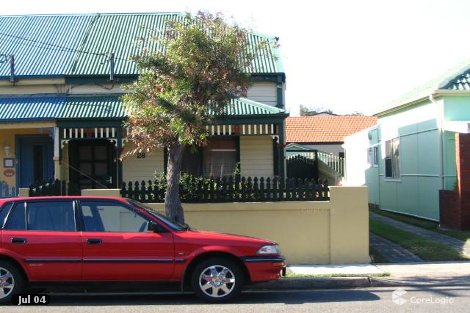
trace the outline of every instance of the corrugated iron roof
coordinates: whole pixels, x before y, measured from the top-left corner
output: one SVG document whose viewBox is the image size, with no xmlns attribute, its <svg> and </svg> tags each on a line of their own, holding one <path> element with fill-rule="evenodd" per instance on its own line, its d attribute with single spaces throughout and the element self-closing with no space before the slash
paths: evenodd
<svg viewBox="0 0 470 313">
<path fill-rule="evenodd" d="M 24 96 L 0 97 L 0 122 L 13 122 L 47 120 L 53 120 L 59 116 L 65 102 L 65 96 L 41 96 L 30 96 L 26 97 Z"/>
<path fill-rule="evenodd" d="M 284 114 L 286 113 L 285 110 L 275 107 L 258 102 L 245 98 L 239 98 L 235 99 L 232 99 L 229 105 L 225 106 L 224 115 L 231 116 L 263 115 Z"/>
<path fill-rule="evenodd" d="M 60 76 L 84 76 L 109 75 L 109 53 L 115 53 L 115 75 L 137 75 L 137 70 L 134 64 L 130 59 L 139 52 L 142 47 L 142 38 L 146 48 L 157 49 L 157 43 L 150 37 L 165 30 L 165 20 L 182 18 L 182 13 L 131 13 L 127 14 L 104 14 L 0 16 L 0 39 L 2 43 L 0 50 L 0 55 L 15 55 L 15 75 L 20 76 L 39 76 L 43 77 Z M 283 73 L 277 46 L 273 44 L 266 46 L 257 53 L 257 57 L 248 71 L 252 73 Z M 0 64 L 0 78 L 7 79 L 11 73 L 8 64 Z M 251 33 L 248 40 L 253 44 L 267 39 L 273 41 L 269 37 Z"/>
<path fill-rule="evenodd" d="M 92 16 L 66 15 L 30 15 L 26 16 L 0 16 L 0 54 L 7 55 L 13 55 L 15 59 L 15 76 L 60 76 L 65 74 L 70 64 L 83 37 L 86 27 L 90 22 Z M 10 75 L 10 64 L 0 63 L 0 78 L 6 76 Z"/>
<path fill-rule="evenodd" d="M 73 120 L 82 119 L 124 119 L 126 115 L 119 96 L 111 96 L 95 95 L 93 96 L 70 96 L 66 98 L 63 108 L 57 117 L 61 119 L 75 119 Z"/>
<path fill-rule="evenodd" d="M 80 120 L 87 119 L 122 119 L 126 118 L 125 110 L 120 99 L 120 95 L 84 95 L 52 96 L 46 95 L 38 96 L 9 97 L 0 97 L 0 122 L 49 120 L 62 119 Z M 283 115 L 287 114 L 284 110 L 254 101 L 244 98 L 233 99 L 226 109 L 222 116 L 253 116 L 274 115 L 278 114 Z"/>
</svg>

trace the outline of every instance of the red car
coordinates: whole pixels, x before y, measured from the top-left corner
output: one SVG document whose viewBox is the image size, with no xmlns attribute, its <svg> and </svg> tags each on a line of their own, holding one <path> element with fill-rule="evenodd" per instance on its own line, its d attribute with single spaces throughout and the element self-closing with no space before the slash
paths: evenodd
<svg viewBox="0 0 470 313">
<path fill-rule="evenodd" d="M 238 295 L 245 284 L 279 279 L 285 263 L 276 243 L 260 239 L 212 232 L 191 230 L 187 225 L 176 224 L 142 204 L 129 199 L 109 197 L 38 197 L 25 198 L 0 199 L 0 303 L 10 302 L 13 295 L 23 293 L 30 284 L 41 282 L 180 282 L 183 290 L 190 288 L 201 298 L 213 302 L 227 301 Z"/>
</svg>

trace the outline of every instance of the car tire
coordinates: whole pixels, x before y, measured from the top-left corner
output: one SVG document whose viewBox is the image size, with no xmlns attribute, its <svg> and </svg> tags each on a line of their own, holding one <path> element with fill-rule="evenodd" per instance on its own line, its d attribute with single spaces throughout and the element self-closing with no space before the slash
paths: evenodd
<svg viewBox="0 0 470 313">
<path fill-rule="evenodd" d="M 14 295 L 23 293 L 26 286 L 26 282 L 22 273 L 18 268 L 18 267 L 7 261 L 0 260 L 0 304 L 6 304 L 11 303 L 11 300 Z"/>
<path fill-rule="evenodd" d="M 217 257 L 219 258 L 210 258 L 203 261 L 196 266 L 193 271 L 191 277 L 191 285 L 192 289 L 198 297 L 206 301 L 215 303 L 226 302 L 232 300 L 240 294 L 244 283 L 244 275 L 239 265 L 229 259 Z"/>
</svg>

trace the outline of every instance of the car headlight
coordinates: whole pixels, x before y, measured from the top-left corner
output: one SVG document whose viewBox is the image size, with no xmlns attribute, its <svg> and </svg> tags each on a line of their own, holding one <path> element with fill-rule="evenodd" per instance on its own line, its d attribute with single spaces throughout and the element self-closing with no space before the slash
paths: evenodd
<svg viewBox="0 0 470 313">
<path fill-rule="evenodd" d="M 278 245 L 265 245 L 258 249 L 257 254 L 257 255 L 274 254 L 280 254 L 280 250 Z"/>
</svg>

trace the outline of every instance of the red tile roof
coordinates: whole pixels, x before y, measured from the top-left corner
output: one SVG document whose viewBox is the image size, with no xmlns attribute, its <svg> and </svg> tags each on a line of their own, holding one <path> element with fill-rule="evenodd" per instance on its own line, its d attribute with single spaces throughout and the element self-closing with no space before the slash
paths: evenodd
<svg viewBox="0 0 470 313">
<path fill-rule="evenodd" d="M 316 143 L 339 142 L 344 142 L 344 138 L 347 136 L 374 125 L 377 123 L 377 118 L 369 116 L 344 115 L 342 116 L 314 116 L 288 117 L 286 120 L 286 142 L 289 143 L 293 142 L 302 143 Z"/>
</svg>

